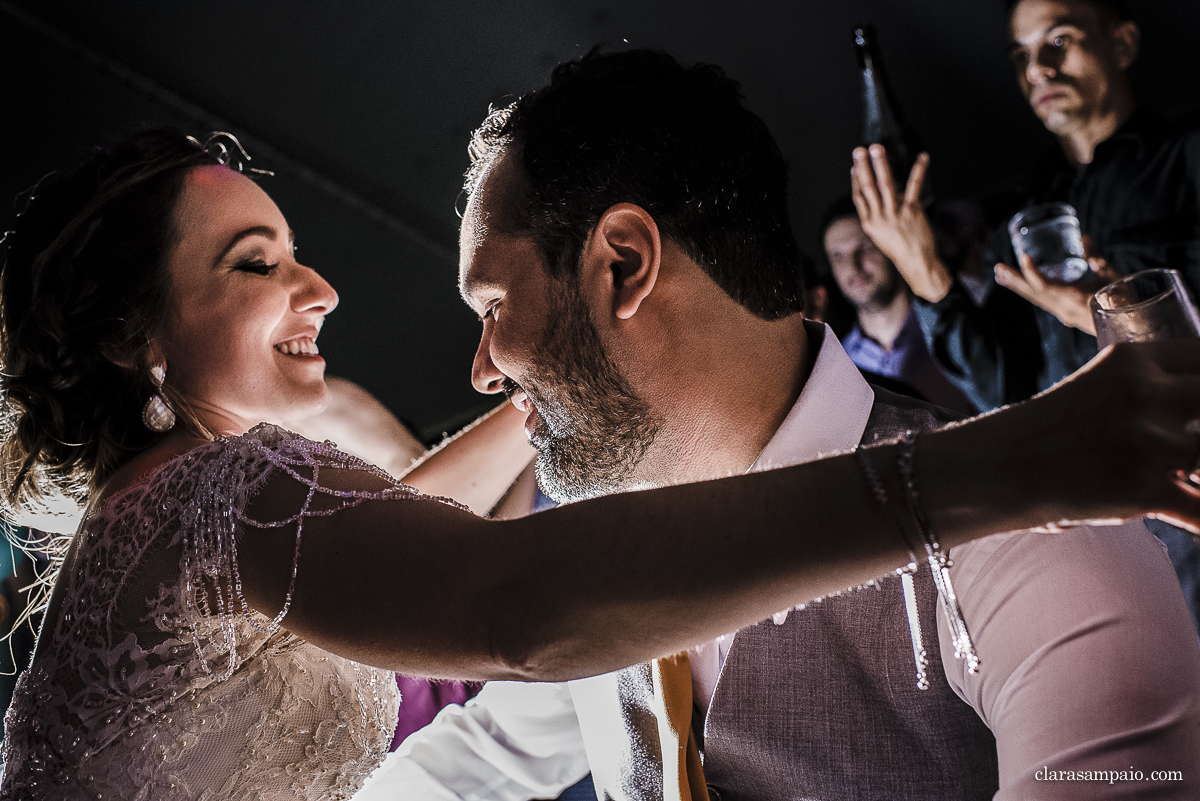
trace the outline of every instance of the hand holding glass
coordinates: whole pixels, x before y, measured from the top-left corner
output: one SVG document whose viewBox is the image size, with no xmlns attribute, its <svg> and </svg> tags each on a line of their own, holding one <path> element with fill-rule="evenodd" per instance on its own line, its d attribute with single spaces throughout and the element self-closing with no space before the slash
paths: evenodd
<svg viewBox="0 0 1200 801">
<path fill-rule="evenodd" d="M 1028 255 L 1039 273 L 1049 279 L 1066 283 L 1077 281 L 1090 271 L 1085 255 L 1080 226 L 1074 207 L 1064 203 L 1048 203 L 1026 209 L 1015 215 L 1009 223 L 1008 228 L 1019 266 L 1022 256 Z"/>
</svg>

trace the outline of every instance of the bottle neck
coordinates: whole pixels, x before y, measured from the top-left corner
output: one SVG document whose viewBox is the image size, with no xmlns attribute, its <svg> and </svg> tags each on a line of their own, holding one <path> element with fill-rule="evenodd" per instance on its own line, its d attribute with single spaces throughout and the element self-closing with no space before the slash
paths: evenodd
<svg viewBox="0 0 1200 801">
<path fill-rule="evenodd" d="M 921 148 L 910 128 L 905 125 L 902 114 L 889 85 L 877 39 L 871 26 L 862 26 L 855 29 L 855 40 L 861 84 L 863 116 L 861 145 L 881 144 L 885 149 L 894 180 L 901 192 Z M 927 181 L 922 190 L 922 202 L 932 202 Z"/>
</svg>

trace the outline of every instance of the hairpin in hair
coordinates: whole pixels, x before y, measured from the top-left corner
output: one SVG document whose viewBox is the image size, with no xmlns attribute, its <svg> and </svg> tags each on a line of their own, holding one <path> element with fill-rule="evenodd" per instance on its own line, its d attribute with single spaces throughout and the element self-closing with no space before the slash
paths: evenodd
<svg viewBox="0 0 1200 801">
<path fill-rule="evenodd" d="M 30 206 L 35 199 L 43 183 L 56 174 L 57 171 L 51 171 L 42 176 L 38 181 L 26 189 L 20 192 L 14 197 L 13 206 L 16 217 L 20 217 L 27 212 Z M 5 232 L 6 235 L 13 232 Z M 20 207 L 19 211 L 15 210 Z"/>
<path fill-rule="evenodd" d="M 27 212 L 30 206 L 35 199 L 40 188 L 44 182 L 57 172 L 52 171 L 42 176 L 35 184 L 20 192 L 14 197 L 13 206 L 15 218 L 20 218 Z M 4 244 L 11 235 L 15 234 L 16 230 L 6 230 L 0 233 L 0 244 Z"/>
<path fill-rule="evenodd" d="M 213 131 L 203 143 L 191 136 L 186 137 L 192 142 L 215 158 L 219 164 L 241 172 L 248 171 L 253 173 L 271 176 L 276 175 L 273 171 L 255 168 L 246 166 L 246 162 L 252 161 L 251 157 L 235 135 L 231 133 L 222 131 Z M 235 149 L 231 149 L 224 140 L 228 140 Z"/>
</svg>

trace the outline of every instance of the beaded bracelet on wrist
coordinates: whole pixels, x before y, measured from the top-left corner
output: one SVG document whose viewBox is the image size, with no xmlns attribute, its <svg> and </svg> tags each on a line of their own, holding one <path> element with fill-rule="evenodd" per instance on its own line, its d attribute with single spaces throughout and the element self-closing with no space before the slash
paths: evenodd
<svg viewBox="0 0 1200 801">
<path fill-rule="evenodd" d="M 899 442 L 899 454 L 897 462 L 903 483 L 910 516 L 923 543 L 926 556 L 953 639 L 956 659 L 965 659 L 969 673 L 978 673 L 980 661 L 966 625 L 949 572 L 952 563 L 938 542 L 926 514 L 915 479 L 915 458 L 917 434 L 911 430 L 906 432 Z"/>
<path fill-rule="evenodd" d="M 913 578 L 918 566 L 917 550 L 922 552 L 928 564 L 954 639 L 956 658 L 966 658 L 969 673 L 978 672 L 979 661 L 962 615 L 949 574 L 952 564 L 938 543 L 921 502 L 914 471 L 916 433 L 908 430 L 898 444 L 897 467 L 904 490 L 908 519 L 895 521 L 909 549 L 910 563 L 894 571 L 900 576 L 914 655 L 918 689 L 928 689 L 928 657 L 923 642 L 920 620 L 917 608 Z M 867 451 L 856 448 L 856 459 L 871 494 L 887 513 L 891 513 L 887 491 Z"/>
<path fill-rule="evenodd" d="M 917 688 L 921 690 L 929 689 L 927 652 L 924 646 L 915 593 L 914 576 L 918 568 L 918 562 L 913 543 L 906 528 L 901 521 L 896 520 L 897 528 L 901 534 L 909 551 L 910 560 L 908 564 L 895 570 L 901 581 L 907 619 L 913 651 Z M 888 495 L 878 471 L 867 451 L 856 447 L 855 456 L 861 472 L 872 495 L 886 515 L 890 512 Z"/>
</svg>

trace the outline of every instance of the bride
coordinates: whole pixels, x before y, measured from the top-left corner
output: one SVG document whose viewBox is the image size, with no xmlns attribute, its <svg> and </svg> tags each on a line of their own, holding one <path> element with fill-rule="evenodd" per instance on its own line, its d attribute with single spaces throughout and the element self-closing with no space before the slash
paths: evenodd
<svg viewBox="0 0 1200 801">
<path fill-rule="evenodd" d="M 0 285 L 0 354 L 8 419 L 0 446 L 0 478 L 12 516 L 31 514 L 63 498 L 87 507 L 83 523 L 62 550 L 38 645 L 7 713 L 0 799 L 347 798 L 387 752 L 398 702 L 391 671 L 448 678 L 559 680 L 600 673 L 675 651 L 765 618 L 779 609 L 876 577 L 908 562 L 908 549 L 891 520 L 907 512 L 899 470 L 883 470 L 888 505 L 878 505 L 851 455 L 755 475 L 599 498 L 513 521 L 486 521 L 452 501 L 424 496 L 375 467 L 274 425 L 316 414 L 328 400 L 317 336 L 338 295 L 317 273 L 296 261 L 286 220 L 268 196 L 212 148 L 175 133 L 150 131 L 98 153 L 80 169 L 42 183 L 17 221 Z M 1197 445 L 1184 426 L 1200 412 L 1200 354 L 1181 343 L 1118 347 L 1053 393 L 923 439 L 920 476 L 928 517 L 947 547 L 999 530 L 1154 514 L 1197 528 L 1200 500 L 1186 480 Z M 482 428 L 498 452 L 520 452 L 520 419 L 510 407 Z M 1044 444 L 1034 460 L 993 445 L 1016 437 Z M 876 465 L 895 465 L 895 445 L 873 448 Z M 1127 455 L 1118 465 L 1103 457 L 1111 448 Z"/>
</svg>

